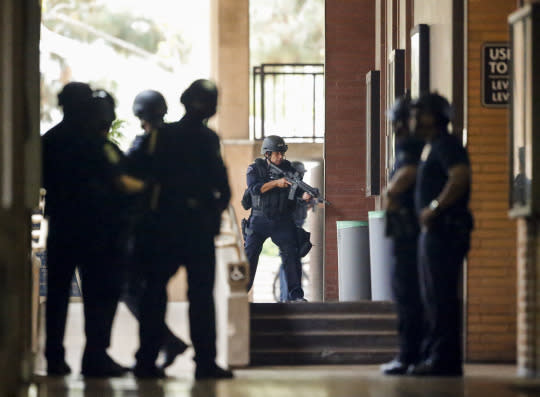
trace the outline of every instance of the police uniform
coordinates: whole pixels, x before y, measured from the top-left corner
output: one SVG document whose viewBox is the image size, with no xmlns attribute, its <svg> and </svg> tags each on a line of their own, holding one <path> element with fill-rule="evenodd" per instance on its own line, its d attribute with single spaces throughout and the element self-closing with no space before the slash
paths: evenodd
<svg viewBox="0 0 540 397">
<path fill-rule="evenodd" d="M 181 264 L 187 269 L 190 332 L 195 354 L 195 360 L 200 377 L 207 368 L 210 374 L 214 374 L 216 351 L 215 341 L 216 337 L 213 292 L 215 269 L 214 237 L 219 233 L 221 214 L 230 201 L 230 191 L 226 169 L 220 154 L 219 139 L 215 132 L 205 126 L 201 118 L 193 117 L 188 113 L 179 122 L 163 125 L 159 129 L 144 136 L 139 147 L 134 149 L 128 156 L 130 165 L 136 169 L 146 169 L 155 187 L 150 189 L 147 208 L 135 246 L 137 267 L 146 285 L 143 289 L 140 310 L 140 346 L 136 354 L 137 362 L 134 373 L 138 376 L 161 377 L 155 370 L 155 362 L 163 339 L 167 298 L 166 285 Z"/>
<path fill-rule="evenodd" d="M 295 224 L 297 228 L 303 228 L 303 226 L 307 217 L 308 209 L 308 203 L 304 200 L 300 198 L 297 198 L 296 207 L 293 213 L 293 219 Z M 285 271 L 283 264 L 281 264 L 279 270 L 280 296 L 280 301 L 285 303 L 288 299 L 288 289 L 286 276 Z M 300 266 L 302 266 L 301 259 L 300 257 Z"/>
<path fill-rule="evenodd" d="M 116 146 L 94 134 L 87 126 L 69 119 L 64 121 L 43 135 L 44 186 L 47 191 L 47 214 L 50 218 L 47 246 L 48 262 L 48 279 L 46 325 L 47 334 L 45 354 L 50 367 L 64 359 L 63 341 L 71 281 L 76 267 L 80 269 L 84 307 L 86 343 L 82 366 L 82 372 L 91 376 L 103 372 L 119 375 L 123 370 L 105 353 L 110 343 L 110 332 L 120 290 L 122 271 L 118 238 L 122 227 L 122 219 L 117 215 L 123 206 L 121 199 L 113 184 L 118 174 L 117 164 L 119 160 Z"/>
<path fill-rule="evenodd" d="M 388 373 L 393 373 L 391 369 L 405 373 L 408 365 L 418 362 L 420 358 L 420 347 L 423 330 L 422 306 L 420 297 L 417 264 L 417 243 L 419 228 L 414 207 L 414 183 L 407 190 L 401 193 L 396 198 L 398 206 L 397 210 L 387 210 L 386 215 L 387 233 L 392 240 L 393 246 L 393 260 L 391 271 L 392 289 L 396 305 L 398 320 L 399 354 L 397 358 L 399 364 L 405 366 L 402 368 L 387 368 Z M 424 142 L 412 137 L 404 137 L 396 142 L 396 148 L 395 152 L 396 160 L 392 176 L 401 168 L 407 166 L 418 166 Z"/>
<path fill-rule="evenodd" d="M 247 186 L 252 198 L 252 208 L 246 229 L 245 250 L 250 266 L 250 280 L 247 291 L 252 287 L 256 272 L 259 258 L 264 241 L 270 237 L 279 248 L 288 286 L 288 300 L 298 300 L 303 299 L 304 294 L 301 284 L 301 274 L 302 270 L 298 247 L 296 228 L 293 216 L 297 201 L 288 199 L 290 188 L 275 188 L 261 194 L 261 187 L 272 179 L 266 160 L 258 159 L 252 164 L 247 168 Z M 285 172 L 296 172 L 288 160 L 283 160 L 279 166 Z M 300 188 L 296 193 L 301 196 Z"/>
<path fill-rule="evenodd" d="M 421 229 L 418 245 L 419 271 L 421 294 L 427 325 L 426 334 L 423 341 L 423 352 L 431 372 L 446 375 L 460 375 L 462 371 L 461 314 L 458 291 L 464 258 L 469 249 L 470 233 L 473 226 L 472 216 L 468 208 L 470 193 L 470 182 L 466 192 L 449 207 L 440 210 L 429 226 Z M 448 179 L 448 172 L 453 166 L 470 164 L 468 154 L 458 138 L 442 130 L 424 147 L 418 170 L 415 194 L 415 205 L 418 214 L 439 196 Z"/>
</svg>

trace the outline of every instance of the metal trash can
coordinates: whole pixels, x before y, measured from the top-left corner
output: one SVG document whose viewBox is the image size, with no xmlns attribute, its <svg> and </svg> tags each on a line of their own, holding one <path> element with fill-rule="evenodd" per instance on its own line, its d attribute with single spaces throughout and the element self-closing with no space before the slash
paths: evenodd
<svg viewBox="0 0 540 397">
<path fill-rule="evenodd" d="M 364 221 L 337 221 L 338 274 L 339 301 L 358 301 L 371 299 L 370 265 L 369 242 L 369 235 L 368 222 Z"/>
<path fill-rule="evenodd" d="M 371 287 L 371 294 L 372 300 L 383 301 L 394 301 L 392 292 L 391 279 L 393 252 L 392 240 L 385 235 L 385 211 L 372 211 L 368 213 L 369 233 L 370 257 Z"/>
</svg>

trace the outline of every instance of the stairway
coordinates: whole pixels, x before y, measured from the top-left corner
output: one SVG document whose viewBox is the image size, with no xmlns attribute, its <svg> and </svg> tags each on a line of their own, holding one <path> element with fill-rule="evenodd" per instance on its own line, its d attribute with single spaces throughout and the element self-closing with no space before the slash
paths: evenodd
<svg viewBox="0 0 540 397">
<path fill-rule="evenodd" d="M 362 302 L 300 303 L 250 303 L 251 320 L 250 361 L 251 366 L 276 365 L 363 364 L 378 364 L 392 359 L 397 353 L 396 317 L 393 304 L 389 302 L 371 301 Z"/>
</svg>

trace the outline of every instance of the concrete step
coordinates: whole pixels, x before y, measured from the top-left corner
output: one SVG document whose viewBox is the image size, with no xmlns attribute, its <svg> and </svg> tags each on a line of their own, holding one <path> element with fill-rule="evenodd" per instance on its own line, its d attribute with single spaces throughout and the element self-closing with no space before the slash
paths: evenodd
<svg viewBox="0 0 540 397">
<path fill-rule="evenodd" d="M 368 364 L 382 363 L 393 358 L 397 352 L 396 314 L 393 303 L 376 301 L 353 302 L 263 303 L 252 303 L 250 307 L 251 315 L 251 326 L 250 355 L 251 365 Z"/>
<path fill-rule="evenodd" d="M 380 364 L 389 361 L 395 357 L 397 353 L 397 349 L 370 348 L 362 349 L 345 348 L 341 349 L 337 348 L 327 348 L 323 349 L 307 348 L 302 349 L 259 349 L 251 351 L 250 366 L 257 366 L 280 365 L 345 365 L 368 364 Z"/>
<path fill-rule="evenodd" d="M 363 330 L 396 330 L 396 314 L 345 314 L 341 313 L 335 314 L 329 314 L 311 313 L 309 314 L 264 315 L 252 316 L 251 321 L 251 332 L 254 333 L 264 332 L 269 330 L 294 333 L 299 332 L 323 330 L 328 331 Z"/>
<path fill-rule="evenodd" d="M 369 348 L 367 347 L 394 348 L 397 344 L 397 335 L 395 331 L 357 331 L 333 331 L 296 332 L 292 333 L 282 332 L 251 333 L 251 349 L 258 349 L 262 348 L 267 349 L 273 348 L 277 349 L 282 348 L 317 348 L 321 349 L 342 348 Z"/>
<path fill-rule="evenodd" d="M 393 302 L 383 301 L 361 301 L 357 302 L 316 302 L 294 303 L 251 303 L 250 308 L 252 319 L 259 316 L 297 314 L 310 314 L 315 313 L 319 314 L 323 313 L 328 314 L 372 314 L 395 313 L 395 308 Z"/>
</svg>

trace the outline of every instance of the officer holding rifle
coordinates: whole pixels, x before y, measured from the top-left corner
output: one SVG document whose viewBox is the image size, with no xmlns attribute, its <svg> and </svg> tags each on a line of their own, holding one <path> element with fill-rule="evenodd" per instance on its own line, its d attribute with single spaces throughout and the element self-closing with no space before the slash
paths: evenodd
<svg viewBox="0 0 540 397">
<path fill-rule="evenodd" d="M 272 135 L 265 138 L 262 144 L 261 153 L 264 157 L 258 159 L 247 168 L 247 189 L 243 201 L 244 208 L 251 208 L 251 214 L 248 221 L 244 223 L 243 228 L 245 239 L 244 245 L 247 257 L 250 264 L 250 280 L 247 291 L 252 287 L 256 272 L 259 258 L 264 241 L 270 237 L 275 244 L 279 247 L 288 287 L 288 302 L 305 302 L 304 292 L 301 286 L 301 275 L 302 271 L 299 251 L 300 243 L 297 237 L 297 230 L 293 216 L 297 203 L 297 198 L 301 197 L 304 201 L 309 201 L 315 198 L 322 202 L 318 190 L 302 182 L 301 178 L 289 161 L 283 159 L 288 147 L 282 137 Z"/>
</svg>

